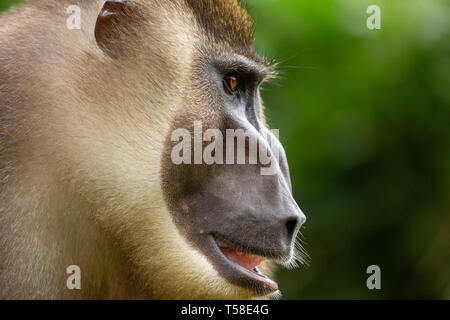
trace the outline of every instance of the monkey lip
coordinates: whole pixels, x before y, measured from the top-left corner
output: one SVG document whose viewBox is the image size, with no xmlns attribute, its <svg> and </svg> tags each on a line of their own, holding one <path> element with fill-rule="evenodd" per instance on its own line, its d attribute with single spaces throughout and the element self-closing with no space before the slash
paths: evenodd
<svg viewBox="0 0 450 320">
<path fill-rule="evenodd" d="M 259 292 L 273 292 L 278 290 L 278 284 L 274 281 L 262 273 L 258 267 L 261 263 L 268 258 L 247 252 L 243 252 L 236 249 L 224 242 L 215 238 L 215 242 L 219 251 L 226 262 L 228 268 L 233 274 L 233 278 L 240 284 L 244 284 L 251 288 L 259 288 Z"/>
</svg>

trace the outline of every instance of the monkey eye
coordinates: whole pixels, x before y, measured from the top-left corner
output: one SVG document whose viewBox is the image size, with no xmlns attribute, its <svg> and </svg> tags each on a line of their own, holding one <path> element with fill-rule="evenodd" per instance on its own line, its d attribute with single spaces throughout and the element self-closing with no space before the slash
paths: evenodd
<svg viewBox="0 0 450 320">
<path fill-rule="evenodd" d="M 241 83 L 240 78 L 238 75 L 234 74 L 230 74 L 224 77 L 224 84 L 226 91 L 230 93 L 230 94 L 234 94 L 238 92 L 239 91 L 240 81 Z"/>
</svg>

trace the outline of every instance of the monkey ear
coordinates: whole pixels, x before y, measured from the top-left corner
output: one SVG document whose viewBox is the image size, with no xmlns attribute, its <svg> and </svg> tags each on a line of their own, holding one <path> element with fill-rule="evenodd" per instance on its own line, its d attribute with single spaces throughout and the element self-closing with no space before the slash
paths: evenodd
<svg viewBox="0 0 450 320">
<path fill-rule="evenodd" d="M 95 28 L 95 38 L 97 43 L 100 48 L 113 58 L 118 57 L 125 46 L 120 41 L 130 33 L 130 29 L 131 23 L 135 18 L 135 4 L 129 0 L 107 0 L 103 6 L 101 11 L 98 16 Z"/>
</svg>

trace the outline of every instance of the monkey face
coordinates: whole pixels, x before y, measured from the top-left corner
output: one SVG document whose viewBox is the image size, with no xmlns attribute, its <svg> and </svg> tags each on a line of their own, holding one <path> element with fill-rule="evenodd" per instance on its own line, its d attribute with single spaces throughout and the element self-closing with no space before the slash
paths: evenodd
<svg viewBox="0 0 450 320">
<path fill-rule="evenodd" d="M 285 153 L 277 138 L 271 133 L 263 122 L 259 86 L 267 75 L 267 71 L 260 61 L 248 58 L 232 52 L 223 56 L 212 50 L 202 50 L 196 58 L 194 69 L 199 78 L 188 91 L 195 94 L 185 97 L 185 106 L 174 119 L 162 160 L 162 185 L 166 202 L 178 228 L 187 240 L 205 256 L 219 275 L 231 283 L 246 289 L 249 295 L 261 296 L 278 291 L 278 285 L 259 266 L 266 260 L 285 262 L 292 260 L 296 235 L 305 218 L 292 196 L 288 168 Z M 176 147 L 179 142 L 172 133 L 182 127 L 191 137 L 184 152 L 197 151 L 201 154 L 184 155 L 184 162 L 174 161 L 177 152 Z M 218 132 L 212 145 L 216 147 L 213 153 L 214 161 L 201 161 L 207 154 L 208 142 L 198 140 L 209 132 Z M 260 153 L 250 146 L 252 141 L 272 157 L 271 172 L 265 174 L 263 169 L 269 169 L 261 162 Z M 244 144 L 238 145 L 238 140 L 230 132 L 244 132 Z M 223 139 L 223 143 L 218 143 L 217 139 Z"/>
<path fill-rule="evenodd" d="M 292 196 L 288 167 L 284 150 L 278 140 L 269 130 L 265 124 L 259 89 L 262 82 L 270 76 L 270 70 L 253 50 L 251 36 L 243 30 L 237 30 L 235 26 L 249 25 L 230 13 L 233 19 L 226 25 L 215 22 L 212 18 L 200 20 L 208 34 L 201 43 L 194 51 L 190 72 L 192 76 L 184 92 L 182 107 L 177 111 L 166 139 L 165 148 L 161 163 L 161 178 L 164 197 L 177 228 L 191 246 L 205 256 L 217 275 L 240 289 L 235 297 L 250 297 L 266 295 L 278 291 L 277 283 L 271 279 L 270 261 L 290 263 L 295 257 L 294 244 L 297 233 L 305 218 Z M 201 153 L 185 155 L 184 162 L 174 161 L 174 149 L 180 141 L 172 134 L 183 127 L 191 138 L 188 150 Z M 271 165 L 272 171 L 268 174 L 261 173 L 266 169 L 259 156 L 251 146 L 251 141 L 257 141 L 259 146 L 265 146 L 273 161 Z M 214 135 L 214 143 L 219 139 L 224 139 L 214 150 L 214 161 L 200 161 L 206 155 L 211 138 L 210 130 L 218 130 L 221 134 Z M 231 130 L 242 130 L 248 143 L 235 148 L 234 137 L 226 135 Z M 193 1 L 191 5 L 196 13 L 202 17 L 200 6 Z M 220 1 L 217 6 L 224 8 L 233 1 Z M 235 154 L 227 158 L 230 145 Z M 201 137 L 206 137 L 208 141 L 197 141 Z M 239 162 L 239 150 L 244 161 Z M 203 152 L 198 150 L 200 146 L 204 147 Z M 200 123 L 201 129 L 195 127 Z M 257 161 L 251 162 L 253 156 Z"/>
</svg>

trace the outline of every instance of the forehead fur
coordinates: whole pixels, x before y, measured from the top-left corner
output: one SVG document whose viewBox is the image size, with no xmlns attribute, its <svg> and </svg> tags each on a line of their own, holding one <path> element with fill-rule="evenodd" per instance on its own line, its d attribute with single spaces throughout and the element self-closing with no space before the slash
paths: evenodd
<svg viewBox="0 0 450 320">
<path fill-rule="evenodd" d="M 232 47 L 251 48 L 253 44 L 253 37 L 254 33 L 253 24 L 246 10 L 241 5 L 239 0 L 185 0 L 187 4 L 191 7 L 196 17 L 200 24 L 204 29 L 215 41 L 228 44 Z"/>
</svg>

